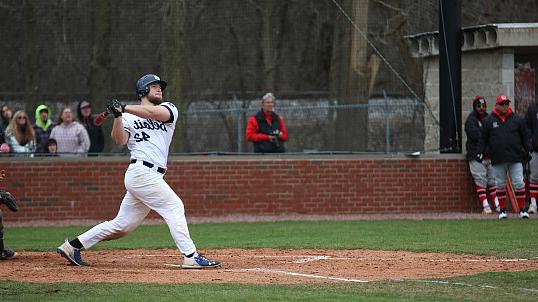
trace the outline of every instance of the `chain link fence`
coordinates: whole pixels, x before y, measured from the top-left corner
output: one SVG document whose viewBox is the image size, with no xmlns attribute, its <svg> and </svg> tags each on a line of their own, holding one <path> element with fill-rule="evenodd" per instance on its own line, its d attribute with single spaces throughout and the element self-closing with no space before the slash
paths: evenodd
<svg viewBox="0 0 538 302">
<path fill-rule="evenodd" d="M 244 131 L 248 117 L 259 109 L 259 97 L 270 90 L 278 97 L 276 111 L 283 116 L 289 132 L 288 152 L 396 152 L 422 149 L 424 145 L 425 117 L 434 115 L 424 104 L 423 62 L 412 57 L 403 36 L 438 30 L 438 0 L 407 0 L 399 1 L 371 0 L 225 0 L 158 0 L 154 1 L 116 0 L 1 0 L 0 5 L 0 32 L 5 43 L 0 44 L 3 71 L 0 75 L 0 104 L 7 103 L 16 110 L 23 109 L 32 117 L 36 106 L 43 103 L 52 107 L 54 120 L 60 108 L 68 104 L 73 109 L 80 100 L 91 101 L 95 113 L 102 111 L 107 100 L 116 98 L 127 103 L 135 103 L 134 84 L 142 74 L 156 73 L 169 83 L 165 97 L 175 103 L 183 114 L 170 153 L 226 152 L 249 153 L 253 147 L 245 141 Z M 462 26 L 507 22 L 536 22 L 536 0 L 520 0 L 517 8 L 509 1 L 462 1 Z M 108 138 L 105 152 L 122 152 Z M 104 127 L 107 139 L 112 125 L 108 122 Z"/>
<path fill-rule="evenodd" d="M 410 99 L 392 99 L 388 97 L 369 100 L 368 104 L 338 104 L 338 101 L 324 98 L 303 100 L 299 99 L 279 99 L 276 103 L 275 112 L 283 118 L 289 134 L 289 140 L 285 145 L 288 152 L 300 153 L 327 152 L 372 152 L 391 153 L 422 149 L 424 135 L 423 116 L 424 112 L 423 103 Z M 248 118 L 260 110 L 260 100 L 242 100 L 235 98 L 227 101 L 221 100 L 215 103 L 198 101 L 192 103 L 184 113 L 184 128 L 176 130 L 183 134 L 184 142 L 182 151 L 188 153 L 222 152 L 233 153 L 249 153 L 253 151 L 252 144 L 246 141 L 245 132 Z M 348 145 L 335 141 L 339 130 L 343 129 Z M 358 122 L 352 117 L 366 117 L 365 128 L 358 128 Z M 354 142 L 364 145 L 365 149 L 354 149 Z M 346 119 L 341 118 L 344 112 Z M 337 126 L 343 124 L 342 128 Z"/>
</svg>

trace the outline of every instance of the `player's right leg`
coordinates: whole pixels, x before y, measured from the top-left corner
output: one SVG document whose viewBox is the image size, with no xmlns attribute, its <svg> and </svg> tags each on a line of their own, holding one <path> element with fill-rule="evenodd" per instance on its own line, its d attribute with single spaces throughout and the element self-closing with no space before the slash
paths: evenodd
<svg viewBox="0 0 538 302">
<path fill-rule="evenodd" d="M 89 249 L 98 243 L 104 240 L 112 240 L 120 238 L 133 231 L 139 225 L 140 225 L 150 210 L 147 206 L 131 194 L 127 192 L 120 206 L 120 209 L 116 217 L 112 220 L 100 223 L 71 241 L 66 240 L 57 250 L 60 255 L 65 258 L 74 265 L 82 266 L 89 265 L 83 261 L 79 251 L 83 248 Z"/>
<path fill-rule="evenodd" d="M 497 191 L 497 198 L 498 196 L 500 210 L 498 219 L 507 219 L 506 206 L 506 181 L 508 169 L 508 164 L 503 163 L 499 164 L 493 165 L 493 170 L 496 181 Z"/>
</svg>

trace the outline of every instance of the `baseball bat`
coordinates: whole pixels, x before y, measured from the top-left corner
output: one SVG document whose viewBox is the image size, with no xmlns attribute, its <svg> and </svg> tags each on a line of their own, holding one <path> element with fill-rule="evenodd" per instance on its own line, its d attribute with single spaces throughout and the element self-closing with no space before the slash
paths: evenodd
<svg viewBox="0 0 538 302">
<path fill-rule="evenodd" d="M 107 111 L 104 111 L 99 114 L 99 116 L 98 114 L 94 120 L 94 125 L 97 126 L 101 126 L 106 120 L 109 114 L 109 112 Z"/>
<path fill-rule="evenodd" d="M 506 185 L 507 191 L 507 195 L 508 195 L 511 206 L 514 213 L 519 213 L 520 210 L 519 207 L 516 196 L 515 191 L 512 184 L 511 179 L 508 175 L 507 178 Z"/>
</svg>

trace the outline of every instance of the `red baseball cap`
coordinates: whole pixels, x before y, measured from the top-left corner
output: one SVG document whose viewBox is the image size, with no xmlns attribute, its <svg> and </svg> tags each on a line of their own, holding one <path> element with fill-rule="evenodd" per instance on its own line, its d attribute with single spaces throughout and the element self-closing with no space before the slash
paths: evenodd
<svg viewBox="0 0 538 302">
<path fill-rule="evenodd" d="M 498 96 L 496 100 L 496 104 L 499 104 L 503 102 L 503 101 L 507 101 L 510 102 L 510 100 L 507 96 L 503 95 L 499 95 L 501 96 Z"/>
</svg>

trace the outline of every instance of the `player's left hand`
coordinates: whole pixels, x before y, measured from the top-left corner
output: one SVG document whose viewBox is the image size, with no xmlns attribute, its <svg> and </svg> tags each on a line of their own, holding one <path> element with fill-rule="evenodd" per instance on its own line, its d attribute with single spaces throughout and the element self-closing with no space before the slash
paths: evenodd
<svg viewBox="0 0 538 302">
<path fill-rule="evenodd" d="M 113 99 L 113 100 L 107 102 L 106 107 L 106 108 L 108 112 L 113 114 L 115 118 L 120 117 L 124 111 L 125 105 L 120 102 L 117 99 Z"/>
</svg>

